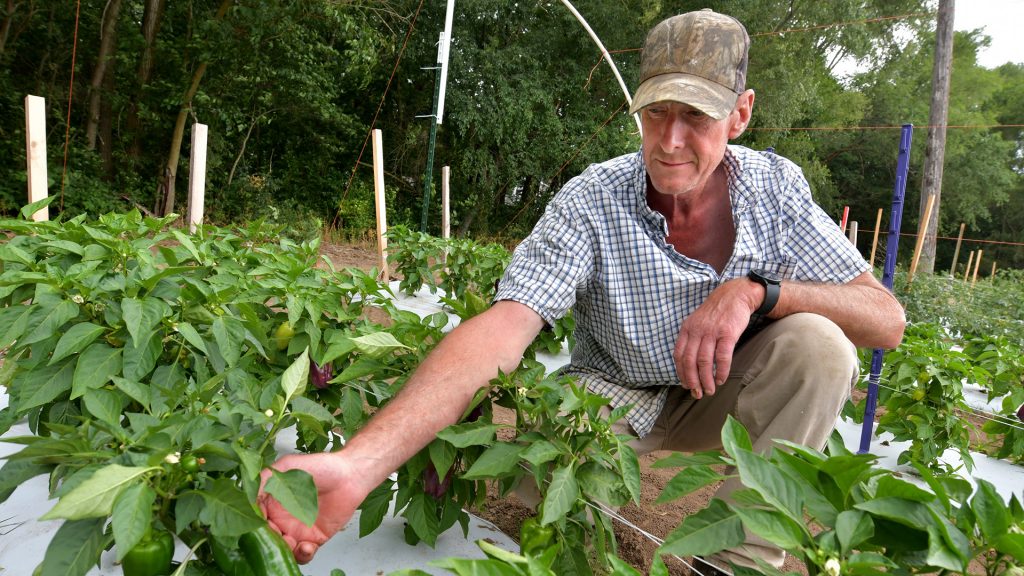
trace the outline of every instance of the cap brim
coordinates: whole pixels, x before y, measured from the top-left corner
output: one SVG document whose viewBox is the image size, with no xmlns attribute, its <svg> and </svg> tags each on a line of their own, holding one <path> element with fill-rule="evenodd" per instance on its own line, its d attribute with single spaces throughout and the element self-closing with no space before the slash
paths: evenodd
<svg viewBox="0 0 1024 576">
<path fill-rule="evenodd" d="M 642 83 L 635 94 L 630 110 L 630 114 L 635 114 L 648 105 L 661 101 L 673 101 L 691 105 L 719 121 L 726 118 L 734 109 L 738 96 L 735 92 L 719 84 L 694 75 L 680 73 L 657 75 Z"/>
</svg>

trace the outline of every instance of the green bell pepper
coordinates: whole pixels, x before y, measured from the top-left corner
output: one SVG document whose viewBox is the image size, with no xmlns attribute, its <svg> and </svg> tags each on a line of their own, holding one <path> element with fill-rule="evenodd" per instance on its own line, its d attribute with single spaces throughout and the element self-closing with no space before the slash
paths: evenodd
<svg viewBox="0 0 1024 576">
<path fill-rule="evenodd" d="M 255 530 L 241 535 L 239 539 L 239 547 L 254 576 L 302 576 L 292 551 L 282 537 L 268 525 L 265 524 Z"/>
<path fill-rule="evenodd" d="M 165 576 L 170 574 L 174 548 L 174 538 L 168 531 L 158 530 L 145 537 L 122 558 L 122 571 L 125 576 Z"/>
<path fill-rule="evenodd" d="M 527 518 L 521 525 L 520 534 L 520 549 L 522 555 L 535 556 L 540 554 L 553 544 L 552 540 L 555 534 L 554 526 L 550 525 L 542 526 L 539 519 L 536 517 Z"/>
<path fill-rule="evenodd" d="M 237 546 L 232 548 L 227 546 L 217 538 L 214 537 L 210 539 L 210 546 L 214 562 L 225 576 L 254 576 L 254 575 L 241 551 Z"/>
</svg>

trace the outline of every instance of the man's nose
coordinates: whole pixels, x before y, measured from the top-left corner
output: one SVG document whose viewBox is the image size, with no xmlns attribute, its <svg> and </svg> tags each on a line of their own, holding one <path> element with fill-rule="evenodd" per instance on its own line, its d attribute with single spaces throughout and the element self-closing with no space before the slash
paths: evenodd
<svg viewBox="0 0 1024 576">
<path fill-rule="evenodd" d="M 669 114 L 665 121 L 665 125 L 662 134 L 661 143 L 663 148 L 667 150 L 674 150 L 685 146 L 686 137 L 690 128 L 677 114 Z"/>
</svg>

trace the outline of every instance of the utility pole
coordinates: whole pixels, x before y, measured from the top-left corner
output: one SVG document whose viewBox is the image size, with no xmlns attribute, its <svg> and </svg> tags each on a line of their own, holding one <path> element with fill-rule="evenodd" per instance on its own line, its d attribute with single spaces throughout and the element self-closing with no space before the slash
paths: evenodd
<svg viewBox="0 0 1024 576">
<path fill-rule="evenodd" d="M 454 0 L 448 0 L 447 4 L 444 30 L 440 34 L 438 45 L 438 54 L 435 81 L 434 104 L 434 112 L 430 117 L 434 119 L 430 126 L 427 159 L 424 177 L 424 185 L 423 202 L 420 231 L 426 233 L 429 206 L 432 187 L 432 176 L 437 128 L 442 122 L 447 75 L 451 32 L 453 18 Z"/>
<path fill-rule="evenodd" d="M 920 272 L 931 274 L 934 270 L 937 230 L 940 212 L 940 205 L 949 99 L 951 70 L 952 66 L 954 11 L 955 0 L 940 0 L 937 18 L 935 52 L 932 79 L 932 93 L 928 135 L 926 143 L 919 218 L 928 218 L 927 225 L 919 228 L 925 233 L 925 241 L 922 247 L 919 266 Z M 930 218 L 925 213 L 931 196 L 935 196 Z"/>
</svg>

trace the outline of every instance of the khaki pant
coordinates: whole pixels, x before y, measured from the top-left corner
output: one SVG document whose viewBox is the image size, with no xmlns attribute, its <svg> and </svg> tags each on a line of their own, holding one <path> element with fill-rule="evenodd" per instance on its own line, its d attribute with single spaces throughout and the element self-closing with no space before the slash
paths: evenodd
<svg viewBox="0 0 1024 576">
<path fill-rule="evenodd" d="M 729 378 L 714 395 L 696 401 L 682 386 L 670 389 L 667 402 L 651 433 L 630 443 L 639 454 L 660 450 L 687 452 L 721 449 L 721 431 L 728 413 L 738 419 L 749 432 L 756 452 L 765 453 L 773 446 L 772 439 L 782 439 L 819 449 L 824 446 L 858 374 L 858 361 L 855 349 L 838 326 L 820 315 L 800 313 L 777 320 L 752 337 L 735 352 Z M 743 546 L 717 554 L 714 558 L 720 562 L 755 567 L 754 558 L 760 558 L 777 567 L 783 565 L 784 551 L 749 533 Z M 732 492 L 743 487 L 737 477 L 723 483 L 715 496 L 728 501 Z M 516 493 L 528 504 L 537 504 L 539 495 L 530 481 Z M 616 425 L 618 433 L 636 434 L 623 418 Z"/>
</svg>

